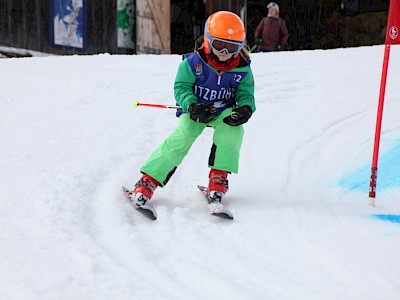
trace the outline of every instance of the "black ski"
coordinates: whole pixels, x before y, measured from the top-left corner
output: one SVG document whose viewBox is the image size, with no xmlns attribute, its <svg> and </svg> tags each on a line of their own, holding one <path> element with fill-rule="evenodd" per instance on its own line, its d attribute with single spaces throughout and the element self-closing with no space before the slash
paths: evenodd
<svg viewBox="0 0 400 300">
<path fill-rule="evenodd" d="M 132 193 L 127 188 L 123 187 L 122 187 L 124 194 L 126 198 L 138 212 L 142 213 L 143 215 L 152 220 L 156 220 L 157 218 L 157 213 L 155 209 L 152 206 L 148 205 L 139 206 L 135 206 L 130 197 Z"/>
<path fill-rule="evenodd" d="M 229 211 L 225 209 L 217 213 L 210 213 L 211 215 L 226 219 L 232 220 L 234 219 L 233 214 Z M 199 190 L 200 190 L 210 205 L 211 202 L 211 198 L 210 195 L 208 188 L 200 185 L 198 185 Z"/>
</svg>

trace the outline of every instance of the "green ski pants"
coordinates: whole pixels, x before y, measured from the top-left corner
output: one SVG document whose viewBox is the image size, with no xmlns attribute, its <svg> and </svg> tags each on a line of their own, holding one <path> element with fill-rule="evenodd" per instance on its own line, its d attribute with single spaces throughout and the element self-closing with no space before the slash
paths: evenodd
<svg viewBox="0 0 400 300">
<path fill-rule="evenodd" d="M 223 119 L 231 114 L 232 109 L 228 108 L 210 122 L 206 124 L 193 121 L 188 113 L 182 114 L 179 118 L 179 124 L 175 131 L 160 145 L 143 166 L 140 171 L 149 175 L 158 181 L 162 187 L 166 184 L 189 151 L 192 145 L 208 125 L 214 128 L 213 143 L 209 160 L 209 167 L 216 169 L 234 173 L 238 173 L 238 165 L 240 150 L 243 138 L 244 132 L 243 126 L 231 126 L 223 122 Z"/>
</svg>

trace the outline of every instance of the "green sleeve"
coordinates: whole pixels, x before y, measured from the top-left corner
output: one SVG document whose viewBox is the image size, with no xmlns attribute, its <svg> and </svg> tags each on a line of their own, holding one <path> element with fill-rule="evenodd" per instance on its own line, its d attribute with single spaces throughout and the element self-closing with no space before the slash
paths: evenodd
<svg viewBox="0 0 400 300">
<path fill-rule="evenodd" d="M 190 66 L 186 58 L 180 63 L 174 84 L 174 95 L 177 102 L 183 109 L 183 110 L 187 112 L 190 105 L 198 102 L 196 97 L 193 93 L 193 88 L 195 80 L 195 75 L 194 75 Z"/>
<path fill-rule="evenodd" d="M 237 101 L 239 107 L 247 105 L 252 109 L 253 113 L 255 112 L 256 108 L 255 104 L 254 91 L 254 78 L 250 67 L 248 67 L 248 71 L 247 75 L 243 78 L 237 88 L 236 93 L 236 103 Z"/>
</svg>

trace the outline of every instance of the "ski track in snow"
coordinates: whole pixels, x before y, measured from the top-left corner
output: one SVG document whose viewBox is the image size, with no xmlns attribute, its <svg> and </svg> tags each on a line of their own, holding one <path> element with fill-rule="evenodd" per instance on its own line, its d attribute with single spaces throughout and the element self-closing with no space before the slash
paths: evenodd
<svg viewBox="0 0 400 300">
<path fill-rule="evenodd" d="M 239 174 L 230 176 L 230 190 L 225 202 L 236 218 L 231 222 L 207 215 L 206 203 L 196 185 L 207 183 L 207 160 L 212 141 L 212 129 L 206 129 L 166 187 L 157 191 L 152 202 L 158 213 L 158 220 L 153 222 L 136 213 L 123 196 L 121 186 L 132 187 L 139 177 L 138 169 L 160 142 L 178 125 L 173 111 L 131 107 L 132 101 L 173 103 L 173 81 L 181 56 L 85 56 L 0 60 L 0 138 L 2 142 L 0 180 L 0 269 L 0 299 L 7 299 L 292 299 L 374 299 L 397 300 L 400 294 L 399 272 L 400 226 L 374 218 L 372 214 L 399 214 L 399 187 L 378 190 L 377 208 L 368 207 L 367 192 L 351 191 L 336 184 L 346 175 L 370 162 L 383 53 L 383 46 L 344 50 L 290 52 L 253 55 L 252 65 L 256 82 L 257 111 L 246 126 Z M 400 104 L 396 81 L 400 73 L 400 63 L 392 58 L 389 73 L 381 153 L 388 151 L 400 134 L 400 122 L 397 114 Z M 391 57 L 400 55 L 399 50 L 394 46 Z"/>
</svg>

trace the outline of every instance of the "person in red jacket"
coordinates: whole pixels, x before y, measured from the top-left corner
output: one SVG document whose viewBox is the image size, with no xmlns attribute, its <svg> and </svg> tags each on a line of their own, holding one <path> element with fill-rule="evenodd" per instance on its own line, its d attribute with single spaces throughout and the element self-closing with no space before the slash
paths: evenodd
<svg viewBox="0 0 400 300">
<path fill-rule="evenodd" d="M 263 18 L 257 27 L 255 31 L 255 39 L 258 44 L 257 51 L 260 52 L 268 52 L 273 51 L 284 50 L 286 44 L 288 39 L 288 32 L 285 20 L 279 17 L 279 6 L 276 2 L 272 2 L 267 5 L 268 13 L 268 17 Z"/>
</svg>

